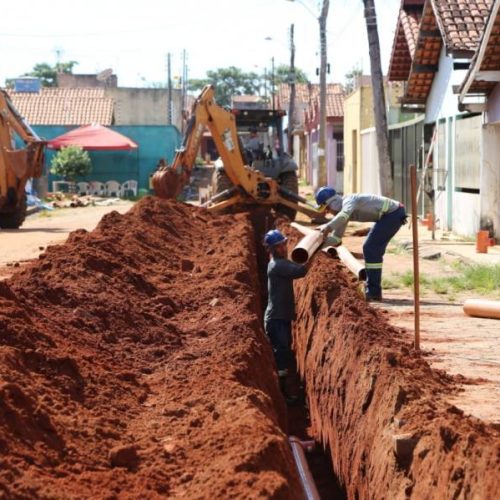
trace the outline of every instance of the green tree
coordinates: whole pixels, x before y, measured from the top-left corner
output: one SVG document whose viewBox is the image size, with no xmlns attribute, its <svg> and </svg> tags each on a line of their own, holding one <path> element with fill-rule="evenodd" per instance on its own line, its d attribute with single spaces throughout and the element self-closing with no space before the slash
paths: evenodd
<svg viewBox="0 0 500 500">
<path fill-rule="evenodd" d="M 74 66 L 79 63 L 75 61 L 69 61 L 67 62 L 58 62 L 55 66 L 51 66 L 47 63 L 39 63 L 34 66 L 32 71 L 24 74 L 23 76 L 31 76 L 40 78 L 42 86 L 47 87 L 55 87 L 57 84 L 57 73 L 66 73 L 71 74 Z"/>
<path fill-rule="evenodd" d="M 50 171 L 54 174 L 62 177 L 68 181 L 74 182 L 77 177 L 89 175 L 92 169 L 91 161 L 87 151 L 85 151 L 79 146 L 69 146 L 61 149 L 52 159 Z"/>
<path fill-rule="evenodd" d="M 220 68 L 216 70 L 207 71 L 207 77 L 204 79 L 191 79 L 188 83 L 188 90 L 193 91 L 198 91 L 208 84 L 214 85 L 215 89 L 215 98 L 218 104 L 222 106 L 231 106 L 231 97 L 237 95 L 258 95 L 261 85 L 261 78 L 257 73 L 251 72 L 247 73 L 238 68 L 232 66 L 227 68 Z"/>
<path fill-rule="evenodd" d="M 282 83 L 291 83 L 290 67 L 289 65 L 281 64 L 275 68 L 274 81 L 276 87 Z M 307 83 L 308 79 L 304 71 L 300 69 L 295 67 L 295 83 Z M 268 72 L 266 76 L 270 83 L 273 77 Z"/>
<path fill-rule="evenodd" d="M 244 72 L 240 69 L 233 66 L 227 68 L 220 68 L 216 70 L 207 71 L 207 77 L 203 79 L 190 79 L 188 83 L 188 90 L 196 92 L 200 91 L 204 86 L 210 84 L 214 85 L 216 94 L 215 95 L 217 103 L 223 106 L 230 106 L 232 96 L 237 95 L 263 95 L 264 88 L 271 89 L 273 79 L 270 72 L 260 75 L 254 72 Z M 275 89 L 281 83 L 290 83 L 290 67 L 286 65 L 281 65 L 275 68 L 274 81 Z M 306 74 L 301 70 L 295 67 L 295 79 L 296 83 L 307 83 L 307 79 Z"/>
<path fill-rule="evenodd" d="M 344 87 L 346 94 L 350 94 L 354 89 L 355 91 L 356 78 L 362 75 L 362 69 L 358 67 L 353 67 L 349 72 L 345 74 L 345 78 Z"/>
</svg>

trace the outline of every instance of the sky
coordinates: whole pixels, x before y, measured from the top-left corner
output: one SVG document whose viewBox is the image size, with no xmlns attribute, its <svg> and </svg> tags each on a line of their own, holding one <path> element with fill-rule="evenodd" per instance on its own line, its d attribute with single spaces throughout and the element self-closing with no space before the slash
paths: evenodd
<svg viewBox="0 0 500 500">
<path fill-rule="evenodd" d="M 31 71 L 36 64 L 45 62 L 52 65 L 73 60 L 79 62 L 72 71 L 77 74 L 93 74 L 111 68 L 118 78 L 118 85 L 124 87 L 144 87 L 167 82 L 167 54 L 171 53 L 171 78 L 182 76 L 184 53 L 188 78 L 204 78 L 207 71 L 234 66 L 247 72 L 270 73 L 273 59 L 275 66 L 290 63 L 289 27 L 294 24 L 295 66 L 303 70 L 314 84 L 320 80 L 315 71 L 319 66 L 319 24 L 317 19 L 322 2 L 315 0 L 215 0 L 211 2 L 204 0 L 52 0 L 48 2 L 37 0 L 3 2 L 0 20 L 0 51 L 2 55 L 0 70 L 0 86 L 4 85 L 6 78 L 14 78 Z M 347 72 L 356 67 L 369 74 L 370 66 L 362 0 L 331 0 L 327 21 L 327 55 L 331 70 L 326 82 L 343 82 Z M 388 67 L 400 0 L 375 0 L 384 74 Z"/>
</svg>

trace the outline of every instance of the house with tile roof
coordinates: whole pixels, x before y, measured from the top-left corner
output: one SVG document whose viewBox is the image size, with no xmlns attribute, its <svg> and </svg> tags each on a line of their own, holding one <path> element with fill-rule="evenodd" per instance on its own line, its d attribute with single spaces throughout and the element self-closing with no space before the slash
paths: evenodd
<svg viewBox="0 0 500 500">
<path fill-rule="evenodd" d="M 409 185 L 408 167 L 412 157 L 420 172 L 422 188 L 426 195 L 421 197 L 420 208 L 421 214 L 432 211 L 440 228 L 469 236 L 475 235 L 481 224 L 481 197 L 480 180 L 482 173 L 481 158 L 482 116 L 459 106 L 457 93 L 478 49 L 494 0 L 402 0 L 393 44 L 388 77 L 390 81 L 404 82 L 404 92 L 400 100 L 402 111 L 422 114 L 420 119 L 422 130 L 405 148 L 406 159 L 398 173 L 407 191 Z M 401 135 L 406 132 L 403 124 L 400 129 Z"/>
<path fill-rule="evenodd" d="M 355 78 L 352 91 L 345 97 L 344 106 L 344 176 L 343 193 L 365 192 L 377 194 L 381 193 L 376 137 L 372 82 L 370 75 L 360 75 Z M 395 110 L 399 108 L 398 99 L 402 96 L 403 87 L 399 84 L 391 84 L 384 82 L 386 109 L 388 120 L 397 123 L 400 115 Z M 394 191 L 399 192 L 400 179 L 394 178 Z"/>
<path fill-rule="evenodd" d="M 500 70 L 500 0 L 495 0 L 493 5 L 477 50 L 472 60 L 466 75 L 459 89 L 459 110 L 482 114 L 482 120 L 480 150 L 480 177 L 479 181 L 480 199 L 479 211 L 480 215 L 479 228 L 490 231 L 490 237 L 495 237 L 498 244 L 500 237 Z"/>
<path fill-rule="evenodd" d="M 180 130 L 183 118 L 180 90 L 173 91 L 172 119 L 175 125 L 168 123 L 168 89 L 129 88 L 97 86 L 93 87 L 77 87 L 43 87 L 37 92 L 19 92 L 8 90 L 15 107 L 41 138 L 49 140 L 81 125 L 98 124 L 110 127 L 135 141 L 139 146 L 138 150 L 133 152 L 90 152 L 93 165 L 92 179 L 78 179 L 78 181 L 96 181 L 103 182 L 114 180 L 121 183 L 130 180 L 137 181 L 140 189 L 148 189 L 150 176 L 161 157 L 171 161 L 180 142 Z M 46 175 L 36 181 L 36 188 L 39 195 L 43 197 L 51 188 L 54 177 L 48 173 L 51 160 L 55 153 L 48 151 L 46 155 Z M 74 79 L 80 75 L 73 75 Z"/>
<path fill-rule="evenodd" d="M 319 164 L 317 151 L 319 140 L 319 84 L 295 84 L 296 95 L 295 99 L 293 120 L 286 125 L 292 127 L 294 157 L 299 167 L 300 176 L 316 187 Z M 342 84 L 332 83 L 326 87 L 327 97 L 326 113 L 327 123 L 326 162 L 328 183 L 342 191 L 343 181 L 344 153 L 343 122 L 344 110 L 343 106 L 344 98 L 344 90 Z M 282 84 L 278 87 L 277 104 L 279 108 L 288 111 L 290 104 L 290 85 Z"/>
</svg>

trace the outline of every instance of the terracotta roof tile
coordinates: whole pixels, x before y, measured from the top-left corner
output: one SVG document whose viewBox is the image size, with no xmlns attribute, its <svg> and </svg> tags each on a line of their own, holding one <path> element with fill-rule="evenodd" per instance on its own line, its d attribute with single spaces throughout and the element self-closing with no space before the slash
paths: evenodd
<svg viewBox="0 0 500 500">
<path fill-rule="evenodd" d="M 327 117 L 344 117 L 344 94 L 327 94 Z"/>
<path fill-rule="evenodd" d="M 396 36 L 391 57 L 389 80 L 407 80 L 407 88 L 402 102 L 424 104 L 428 96 L 439 61 L 440 54 L 443 44 L 446 48 L 447 52 L 462 57 L 472 57 L 478 46 L 492 5 L 493 0 L 425 0 L 421 13 L 414 52 L 411 47 L 411 38 L 408 38 L 409 20 L 405 26 L 405 16 L 400 14 Z M 402 0 L 402 10 L 409 8 L 412 2 L 408 0 Z M 412 4 L 411 9 L 417 8 Z"/>
<path fill-rule="evenodd" d="M 403 1 L 401 7 L 398 18 L 398 22 L 393 43 L 388 77 L 390 81 L 406 80 L 409 74 L 412 61 L 415 55 L 421 20 L 424 0 L 416 1 L 414 0 L 410 2 Z"/>
<path fill-rule="evenodd" d="M 22 93 L 9 91 L 13 104 L 22 116 L 32 125 L 85 125 L 92 124 L 111 125 L 113 120 L 113 110 L 114 102 L 112 98 L 105 96 L 105 88 L 43 88 L 40 93 Z"/>
<path fill-rule="evenodd" d="M 494 81 L 487 81 L 475 76 L 471 79 L 472 73 L 476 71 L 500 71 L 500 8 L 497 3 L 492 10 L 486 23 L 490 28 L 489 33 L 486 27 L 481 38 L 480 45 L 481 50 L 477 50 L 474 57 L 471 62 L 469 70 L 460 88 L 461 93 L 468 84 L 467 93 L 474 95 L 481 94 L 488 95 L 498 83 Z M 482 60 L 478 60 L 482 55 Z"/>
<path fill-rule="evenodd" d="M 492 6 L 493 0 L 430 0 L 445 44 L 448 50 L 452 52 L 460 52 L 473 54 L 477 48 Z"/>
<path fill-rule="evenodd" d="M 296 84 L 295 88 L 296 92 L 296 101 L 301 102 L 308 103 L 315 99 L 319 94 L 319 84 Z M 281 84 L 278 89 L 278 104 L 285 110 L 288 105 L 290 92 L 290 86 L 287 84 Z M 331 83 L 326 85 L 326 90 L 327 94 L 344 94 L 344 90 L 342 85 L 338 83 Z"/>
</svg>

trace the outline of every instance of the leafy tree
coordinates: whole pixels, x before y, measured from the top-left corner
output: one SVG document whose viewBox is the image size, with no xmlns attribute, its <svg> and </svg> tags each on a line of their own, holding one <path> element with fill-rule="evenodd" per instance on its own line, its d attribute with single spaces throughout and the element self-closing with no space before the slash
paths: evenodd
<svg viewBox="0 0 500 500">
<path fill-rule="evenodd" d="M 270 72 L 260 75 L 254 72 L 245 72 L 233 66 L 226 68 L 221 68 L 207 72 L 207 77 L 203 79 L 190 79 L 188 83 L 188 91 L 199 91 L 206 85 L 210 84 L 214 85 L 216 93 L 215 96 L 218 104 L 224 106 L 231 106 L 231 97 L 235 95 L 262 95 L 264 87 L 271 89 L 272 81 L 272 76 Z M 290 68 L 286 65 L 281 65 L 275 68 L 274 81 L 275 88 L 281 83 L 290 83 Z M 302 70 L 295 68 L 295 83 L 305 83 L 308 81 L 306 75 Z"/>
<path fill-rule="evenodd" d="M 51 66 L 47 63 L 39 63 L 34 66 L 32 71 L 24 74 L 23 76 L 31 76 L 40 78 L 42 86 L 47 87 L 55 87 L 57 84 L 57 73 L 66 73 L 71 74 L 74 66 L 79 63 L 75 61 L 69 61 L 67 62 L 58 62 L 55 66 Z"/>
<path fill-rule="evenodd" d="M 197 91 L 201 90 L 205 85 L 210 84 L 215 85 L 215 98 L 218 104 L 222 106 L 231 106 L 231 97 L 235 95 L 255 95 L 259 93 L 261 82 L 260 76 L 253 72 L 247 73 L 238 68 L 232 66 L 227 68 L 220 68 L 216 70 L 207 71 L 207 78 L 194 80 L 194 79 L 188 81 L 188 90 Z"/>
<path fill-rule="evenodd" d="M 51 164 L 51 173 L 58 175 L 69 181 L 74 181 L 76 177 L 85 176 L 91 173 L 92 167 L 91 161 L 87 151 L 85 151 L 79 146 L 69 146 L 61 149 L 53 158 Z"/>
<path fill-rule="evenodd" d="M 345 74 L 345 82 L 344 86 L 346 93 L 347 94 L 351 93 L 355 88 L 355 82 L 357 77 L 362 75 L 362 69 L 358 67 L 353 67 L 349 72 Z"/>
<path fill-rule="evenodd" d="M 275 68 L 274 81 L 276 87 L 282 83 L 292 83 L 290 80 L 290 66 L 282 64 Z M 295 67 L 295 83 L 307 83 L 308 79 L 304 71 L 300 69 Z M 272 74 L 267 73 L 266 77 L 270 83 L 272 79 Z"/>
</svg>

